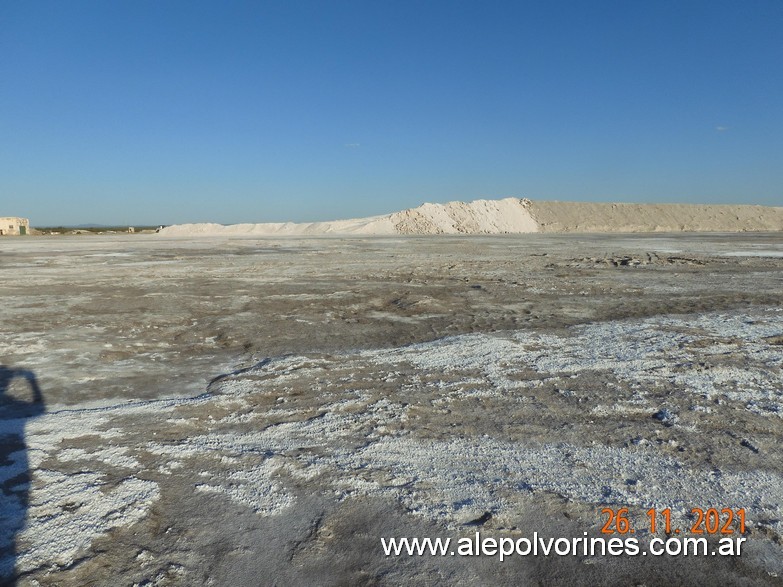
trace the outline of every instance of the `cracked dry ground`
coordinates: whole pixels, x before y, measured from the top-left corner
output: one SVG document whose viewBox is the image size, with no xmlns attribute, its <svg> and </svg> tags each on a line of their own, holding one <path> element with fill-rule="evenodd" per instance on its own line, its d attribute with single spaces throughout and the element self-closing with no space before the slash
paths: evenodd
<svg viewBox="0 0 783 587">
<path fill-rule="evenodd" d="M 780 448 L 783 346 L 783 259 L 770 254 L 783 249 L 781 235 L 665 235 L 259 239 L 166 239 L 139 236 L 4 240 L 0 259 L 5 270 L 25 272 L 25 281 L 0 285 L 4 323 L 10 325 L 0 343 L 0 362 L 6 369 L 0 474 L 3 493 L 0 571 L 20 585 L 367 584 L 777 584 L 782 565 L 783 466 Z M 643 540 L 646 509 L 671 507 L 679 524 L 694 506 L 748 509 L 748 545 L 741 558 L 567 557 L 384 557 L 380 536 L 496 537 L 599 535 L 605 507 L 629 507 Z M 30 398 L 30 378 L 31 373 L 45 398 L 45 413 L 26 418 L 12 407 Z"/>
</svg>

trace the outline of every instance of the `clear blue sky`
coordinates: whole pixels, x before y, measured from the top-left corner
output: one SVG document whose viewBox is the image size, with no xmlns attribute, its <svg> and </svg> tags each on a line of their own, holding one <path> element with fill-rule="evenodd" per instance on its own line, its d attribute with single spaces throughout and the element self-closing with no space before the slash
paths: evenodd
<svg viewBox="0 0 783 587">
<path fill-rule="evenodd" d="M 82 1 L 0 0 L 0 215 L 28 215 L 34 224 L 305 221 L 386 213 L 422 203 L 512 196 L 560 200 L 729 202 L 783 205 L 783 0 L 760 0 L 427 2 L 402 0 L 209 2 L 156 0 Z"/>
</svg>

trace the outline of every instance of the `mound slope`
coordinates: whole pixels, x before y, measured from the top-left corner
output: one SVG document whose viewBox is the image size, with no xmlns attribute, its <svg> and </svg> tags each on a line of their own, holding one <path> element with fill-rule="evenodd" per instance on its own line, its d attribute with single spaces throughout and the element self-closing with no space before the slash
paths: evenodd
<svg viewBox="0 0 783 587">
<path fill-rule="evenodd" d="M 444 204 L 425 203 L 420 206 L 386 215 L 365 218 L 307 223 L 271 223 L 224 225 L 208 223 L 174 225 L 165 228 L 159 233 L 166 236 L 228 235 L 303 235 L 354 234 L 373 235 L 490 234 L 548 232 L 552 233 L 565 232 L 724 232 L 783 231 L 783 208 L 752 205 L 651 204 L 532 201 L 515 197 L 496 200 L 477 200 L 470 202 L 451 202 Z"/>
</svg>

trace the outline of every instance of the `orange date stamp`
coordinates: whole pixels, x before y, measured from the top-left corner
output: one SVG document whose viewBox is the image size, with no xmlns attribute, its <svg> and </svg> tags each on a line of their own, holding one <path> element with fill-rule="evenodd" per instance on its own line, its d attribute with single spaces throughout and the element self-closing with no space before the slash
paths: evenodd
<svg viewBox="0 0 783 587">
<path fill-rule="evenodd" d="M 688 528 L 673 527 L 672 520 L 672 513 L 670 508 L 659 510 L 652 508 L 647 511 L 644 526 L 653 534 L 662 530 L 666 535 L 681 534 L 684 530 L 697 535 L 730 535 L 736 533 L 746 534 L 745 508 L 734 509 L 730 508 L 705 508 L 693 507 L 691 511 L 692 522 Z M 608 516 L 601 530 L 602 534 L 615 534 L 626 535 L 636 533 L 637 528 L 629 517 L 629 508 L 602 508 L 601 515 Z"/>
</svg>

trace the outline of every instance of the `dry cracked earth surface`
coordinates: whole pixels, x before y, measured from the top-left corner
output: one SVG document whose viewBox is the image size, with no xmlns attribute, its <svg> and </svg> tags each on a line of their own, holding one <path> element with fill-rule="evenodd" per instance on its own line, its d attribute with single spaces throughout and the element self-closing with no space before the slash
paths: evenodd
<svg viewBox="0 0 783 587">
<path fill-rule="evenodd" d="M 2 334 L 0 344 L 0 583 L 15 585 L 779 585 L 783 574 L 783 449 L 783 234 L 701 235 L 530 235 L 490 237 L 320 238 L 167 238 L 145 235 L 18 238 L 0 240 Z M 625 507 L 643 551 L 652 536 L 646 510 L 671 508 L 672 524 L 690 536 L 693 507 L 747 510 L 742 556 L 507 556 L 385 556 L 381 537 L 509 538 L 601 536 L 607 509 Z"/>
</svg>

